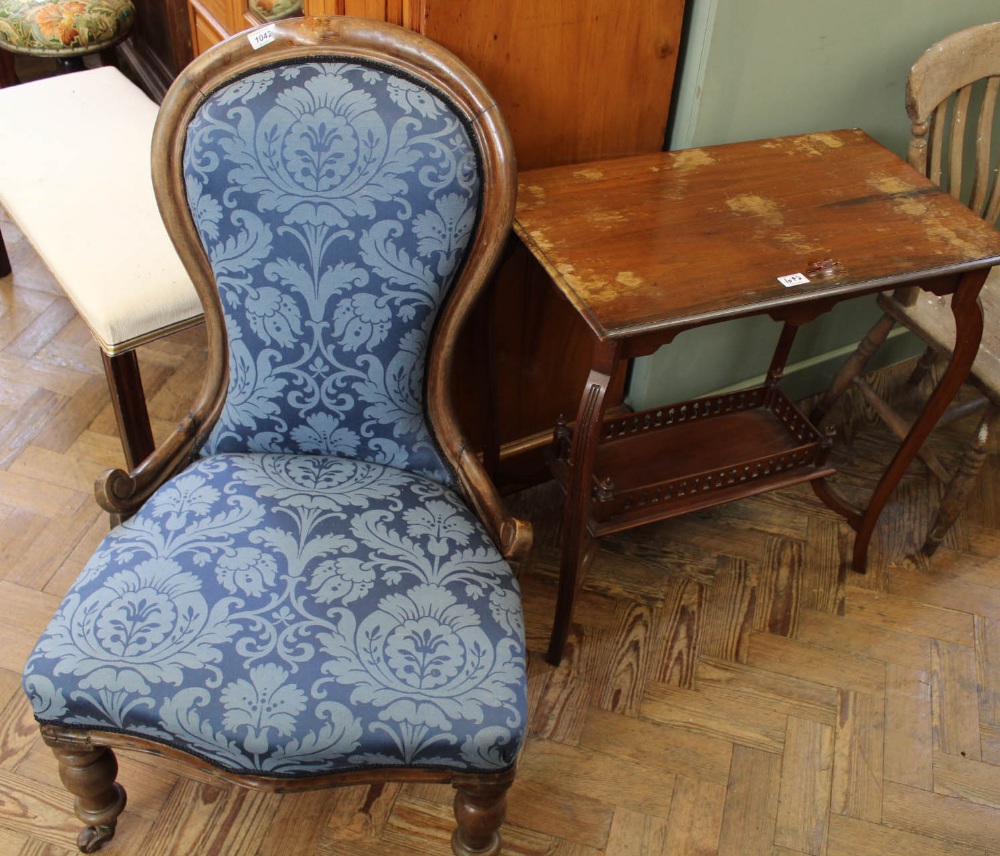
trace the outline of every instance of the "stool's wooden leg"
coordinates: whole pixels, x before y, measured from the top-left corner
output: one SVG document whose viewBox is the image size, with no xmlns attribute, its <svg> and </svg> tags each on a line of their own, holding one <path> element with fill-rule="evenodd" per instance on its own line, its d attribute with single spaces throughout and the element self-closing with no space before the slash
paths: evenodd
<svg viewBox="0 0 1000 856">
<path fill-rule="evenodd" d="M 61 57 L 57 59 L 59 73 L 71 73 L 84 70 L 85 66 L 82 56 L 73 56 L 71 57 Z"/>
<path fill-rule="evenodd" d="M 18 82 L 17 80 L 13 56 L 7 51 L 0 50 L 0 88 L 14 85 Z"/>
<path fill-rule="evenodd" d="M 0 277 L 6 276 L 11 273 L 12 269 L 4 240 L 2 234 L 0 234 Z"/>
<path fill-rule="evenodd" d="M 99 53 L 100 63 L 103 66 L 119 67 L 118 54 L 116 48 L 112 47 L 102 51 Z"/>
<path fill-rule="evenodd" d="M 105 370 L 128 470 L 132 470 L 154 450 L 154 442 L 144 395 L 137 357 L 134 351 L 110 356 L 102 351 Z"/>
</svg>

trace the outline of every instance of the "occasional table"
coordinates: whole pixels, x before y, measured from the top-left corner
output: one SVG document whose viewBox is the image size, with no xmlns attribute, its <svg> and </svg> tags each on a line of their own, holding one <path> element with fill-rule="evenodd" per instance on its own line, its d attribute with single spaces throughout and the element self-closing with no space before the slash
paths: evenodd
<svg viewBox="0 0 1000 856">
<path fill-rule="evenodd" d="M 965 379 L 980 342 L 983 320 L 977 297 L 990 267 L 1000 262 L 1000 233 L 860 130 L 843 130 L 527 171 L 521 174 L 515 231 L 594 334 L 591 366 L 574 421 L 556 427 L 552 467 L 565 492 L 559 594 L 548 659 L 559 662 L 568 633 L 577 590 L 600 536 L 808 480 L 823 501 L 843 515 L 856 532 L 852 566 L 863 572 L 872 531 L 885 504 L 927 435 Z M 951 298 L 959 340 L 943 378 L 883 474 L 866 508 L 854 508 L 825 482 L 834 471 L 826 461 L 832 438 L 817 430 L 781 390 L 780 382 L 797 329 L 844 300 L 913 284 Z M 685 330 L 753 315 L 767 315 L 784 324 L 765 381 L 760 386 L 629 414 L 606 414 L 606 391 L 621 361 L 650 354 Z"/>
</svg>

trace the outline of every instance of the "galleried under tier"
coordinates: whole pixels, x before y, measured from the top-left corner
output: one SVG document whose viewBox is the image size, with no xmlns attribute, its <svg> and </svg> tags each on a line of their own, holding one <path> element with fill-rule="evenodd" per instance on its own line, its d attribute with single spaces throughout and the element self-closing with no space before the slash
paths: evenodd
<svg viewBox="0 0 1000 856">
<path fill-rule="evenodd" d="M 596 537 L 634 526 L 638 522 L 659 520 L 775 489 L 832 475 L 835 470 L 826 464 L 833 435 L 820 433 L 774 383 L 603 420 L 594 473 L 588 527 Z M 573 427 L 563 421 L 555 430 L 552 467 L 559 482 L 566 488 Z"/>
</svg>

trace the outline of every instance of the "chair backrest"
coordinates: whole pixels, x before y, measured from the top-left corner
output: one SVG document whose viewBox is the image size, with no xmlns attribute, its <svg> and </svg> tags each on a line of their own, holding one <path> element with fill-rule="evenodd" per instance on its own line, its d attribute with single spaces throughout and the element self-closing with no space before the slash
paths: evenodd
<svg viewBox="0 0 1000 856">
<path fill-rule="evenodd" d="M 995 224 L 1000 213 L 1000 184 L 997 180 L 997 165 L 1000 160 L 1000 137 L 996 107 L 1000 84 L 1000 21 L 972 27 L 950 35 L 928 49 L 914 64 L 908 77 L 906 103 L 911 125 L 908 159 L 913 166 L 989 222 Z"/>
<path fill-rule="evenodd" d="M 400 27 L 343 18 L 306 18 L 280 22 L 257 32 L 258 48 L 241 34 L 185 70 L 190 86 L 175 86 L 162 108 L 154 140 L 154 181 L 165 222 L 206 306 L 211 364 L 202 397 L 200 439 L 203 454 L 237 451 L 332 454 L 392 465 L 446 482 L 453 478 L 449 460 L 466 446 L 452 411 L 447 382 L 457 333 L 505 242 L 513 211 L 515 172 L 509 138 L 492 100 L 468 69 L 440 47 Z"/>
</svg>

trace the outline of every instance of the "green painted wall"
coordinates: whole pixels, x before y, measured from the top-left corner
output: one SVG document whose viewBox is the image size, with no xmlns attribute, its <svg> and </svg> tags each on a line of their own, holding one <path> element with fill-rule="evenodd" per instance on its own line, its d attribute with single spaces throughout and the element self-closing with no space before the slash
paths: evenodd
<svg viewBox="0 0 1000 856">
<path fill-rule="evenodd" d="M 905 80 L 911 64 L 927 47 L 950 33 L 978 23 L 1000 19 L 1000 0 L 688 0 L 690 21 L 669 148 L 676 149 L 858 126 L 899 154 L 904 156 L 909 127 L 904 105 Z M 684 334 L 673 345 L 634 363 L 628 401 L 637 408 L 651 407 L 753 382 L 766 371 L 779 328 L 770 319 L 746 319 Z M 857 300 L 839 307 L 801 330 L 787 374 L 787 390 L 795 398 L 823 389 L 843 358 L 879 315 L 872 300 Z M 900 334 L 880 356 L 882 365 L 921 351 L 909 334 Z"/>
</svg>

